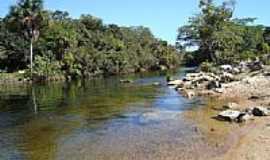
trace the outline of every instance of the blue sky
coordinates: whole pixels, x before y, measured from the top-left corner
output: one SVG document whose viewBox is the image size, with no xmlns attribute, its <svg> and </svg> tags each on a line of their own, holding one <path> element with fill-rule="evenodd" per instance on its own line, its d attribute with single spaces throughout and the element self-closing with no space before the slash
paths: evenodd
<svg viewBox="0 0 270 160">
<path fill-rule="evenodd" d="M 199 0 L 44 0 L 46 9 L 56 10 L 56 9 L 68 11 L 72 17 L 79 17 L 80 14 L 87 13 L 103 19 L 104 23 L 113 23 L 126 26 L 133 26 L 142 25 L 150 28 L 157 37 L 168 41 L 173 44 L 177 34 L 177 28 L 187 22 L 188 18 L 198 12 L 198 4 Z M 258 24 L 270 25 L 270 17 L 269 13 L 270 5 L 270 0 L 238 0 L 237 3 L 235 16 L 240 17 L 256 17 L 259 19 L 255 22 Z M 3 17 L 8 11 L 10 5 L 15 3 L 18 0 L 0 0 L 0 16 Z M 222 0 L 217 0 L 218 2 Z"/>
</svg>

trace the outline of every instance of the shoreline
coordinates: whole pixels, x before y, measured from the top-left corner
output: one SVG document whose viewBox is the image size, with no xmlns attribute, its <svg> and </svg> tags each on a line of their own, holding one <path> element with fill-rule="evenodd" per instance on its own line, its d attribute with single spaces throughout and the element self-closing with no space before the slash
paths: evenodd
<svg viewBox="0 0 270 160">
<path fill-rule="evenodd" d="M 264 69 L 250 72 L 246 72 L 243 74 L 238 74 L 234 75 L 235 80 L 222 84 L 222 87 L 216 87 L 205 89 L 204 87 L 192 86 L 189 84 L 189 80 L 186 82 L 182 80 L 176 80 L 175 83 L 179 83 L 176 88 L 179 92 L 189 98 L 193 98 L 194 96 L 198 96 L 209 99 L 205 101 L 209 103 L 211 98 L 218 102 L 217 104 L 207 104 L 196 114 L 203 114 L 201 115 L 189 115 L 195 113 L 187 113 L 187 117 L 197 120 L 200 129 L 211 138 L 216 137 L 221 137 L 216 139 L 217 146 L 221 143 L 225 142 L 225 150 L 221 150 L 217 157 L 213 158 L 213 160 L 230 160 L 234 159 L 241 160 L 256 160 L 267 159 L 268 154 L 270 151 L 270 138 L 268 138 L 270 134 L 270 117 L 266 116 L 258 117 L 254 116 L 241 123 L 220 121 L 214 118 L 225 108 L 223 108 L 226 104 L 231 103 L 237 104 L 237 110 L 242 111 L 246 110 L 252 107 L 258 106 L 269 107 L 270 103 L 270 78 L 269 74 L 270 66 L 264 66 Z M 192 73 L 185 77 L 187 79 L 193 74 L 195 79 L 197 73 Z M 204 114 L 204 119 L 199 118 Z M 200 112 L 209 112 L 207 113 L 198 113 Z M 225 125 L 227 128 L 223 128 Z"/>
</svg>

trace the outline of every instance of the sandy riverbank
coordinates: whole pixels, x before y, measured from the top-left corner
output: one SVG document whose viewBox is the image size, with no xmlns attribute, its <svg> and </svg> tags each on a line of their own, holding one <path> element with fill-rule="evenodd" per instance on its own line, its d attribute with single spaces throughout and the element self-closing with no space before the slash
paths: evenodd
<svg viewBox="0 0 270 160">
<path fill-rule="evenodd" d="M 229 122 L 219 121 L 214 118 L 219 113 L 224 110 L 223 106 L 229 103 L 233 103 L 237 104 L 238 110 L 243 111 L 249 108 L 261 106 L 268 109 L 270 105 L 270 67 L 265 65 L 264 69 L 234 75 L 233 79 L 238 79 L 222 84 L 222 88 L 215 88 L 207 89 L 204 87 L 199 87 L 205 83 L 209 84 L 213 81 L 219 83 L 220 79 L 216 80 L 220 76 L 204 73 L 198 73 L 202 75 L 197 76 L 198 74 L 186 76 L 187 81 L 179 80 L 178 81 L 180 88 L 175 88 L 189 97 L 198 96 L 206 97 L 208 103 L 203 107 L 197 111 L 187 111 L 186 116 L 197 123 L 199 128 L 206 134 L 210 143 L 214 143 L 219 150 L 218 156 L 211 158 L 214 160 L 270 160 L 269 154 L 270 152 L 270 116 L 257 117 L 255 116 L 243 123 Z M 200 79 L 204 79 L 202 83 Z M 214 80 L 211 80 L 213 76 Z"/>
<path fill-rule="evenodd" d="M 246 133 L 239 139 L 237 143 L 230 148 L 228 152 L 225 153 L 220 157 L 214 160 L 268 160 L 270 159 L 269 155 L 270 151 L 270 117 L 254 117 L 254 120 L 251 121 L 244 124 L 246 129 Z M 241 108 L 244 108 L 254 106 L 262 106 L 269 107 L 270 101 L 270 78 L 267 76 L 263 76 L 259 74 L 249 79 L 250 80 L 245 79 L 238 82 L 234 82 L 227 88 L 224 91 L 218 98 L 221 99 L 229 99 L 240 104 Z"/>
</svg>

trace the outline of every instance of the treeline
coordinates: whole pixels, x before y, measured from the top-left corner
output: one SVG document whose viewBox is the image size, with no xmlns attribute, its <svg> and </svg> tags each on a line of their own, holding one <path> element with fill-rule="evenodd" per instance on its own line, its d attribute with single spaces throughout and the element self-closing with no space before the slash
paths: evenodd
<svg viewBox="0 0 270 160">
<path fill-rule="evenodd" d="M 51 11 L 43 9 L 43 0 L 20 0 L 16 5 L 12 6 L 9 12 L 4 18 L 0 19 L 0 68 L 2 72 L 14 72 L 29 69 L 32 73 L 32 75 L 44 78 L 57 75 L 62 75 L 70 78 L 87 77 L 99 74 L 116 74 L 145 71 L 150 70 L 166 69 L 174 67 L 179 64 L 179 56 L 175 48 L 164 41 L 155 38 L 149 29 L 144 27 L 121 27 L 114 24 L 105 25 L 101 19 L 88 15 L 82 15 L 79 19 L 71 18 L 67 12 L 59 11 Z"/>
<path fill-rule="evenodd" d="M 232 64 L 244 60 L 260 59 L 265 63 L 270 63 L 270 28 L 262 25 L 252 25 L 256 18 L 247 18 L 241 19 L 233 17 L 236 2 L 231 0 L 223 2 L 221 5 L 217 5 L 213 0 L 200 0 L 199 9 L 200 7 L 200 12 L 194 16 L 189 18 L 188 24 L 179 28 L 177 42 L 177 47 L 185 52 L 184 60 L 187 65 L 197 65 L 202 63 L 223 64 Z"/>
</svg>

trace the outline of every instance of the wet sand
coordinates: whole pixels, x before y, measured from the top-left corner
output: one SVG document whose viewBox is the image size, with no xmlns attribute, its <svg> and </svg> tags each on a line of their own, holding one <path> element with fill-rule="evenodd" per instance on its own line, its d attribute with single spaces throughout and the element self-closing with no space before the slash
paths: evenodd
<svg viewBox="0 0 270 160">
<path fill-rule="evenodd" d="M 255 117 L 251 120 L 242 124 L 231 123 L 227 122 L 220 122 L 212 118 L 214 116 L 220 111 L 223 105 L 229 102 L 234 102 L 238 103 L 241 107 L 243 109 L 254 106 L 260 106 L 269 107 L 270 101 L 269 97 L 270 93 L 270 78 L 263 76 L 255 76 L 252 80 L 248 82 L 244 81 L 237 82 L 233 82 L 222 94 L 216 95 L 208 100 L 208 104 L 198 112 L 189 112 L 186 116 L 193 120 L 198 122 L 199 128 L 203 130 L 205 134 L 209 135 L 209 140 L 213 139 L 213 143 L 217 143 L 217 146 L 222 145 L 224 146 L 219 155 L 211 159 L 215 160 L 270 160 L 269 154 L 270 152 L 270 117 Z M 254 99 L 250 98 L 252 97 L 257 97 Z M 209 117 L 205 119 L 201 117 Z"/>
</svg>

